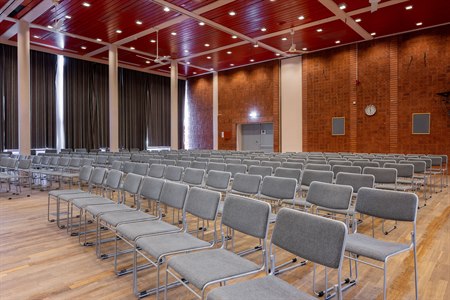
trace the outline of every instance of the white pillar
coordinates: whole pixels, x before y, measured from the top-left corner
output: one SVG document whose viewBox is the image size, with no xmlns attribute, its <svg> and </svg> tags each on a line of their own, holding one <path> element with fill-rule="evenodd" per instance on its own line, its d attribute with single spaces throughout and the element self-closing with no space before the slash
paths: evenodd
<svg viewBox="0 0 450 300">
<path fill-rule="evenodd" d="M 29 155 L 31 146 L 31 137 L 30 133 L 31 129 L 30 108 L 30 41 L 29 24 L 24 21 L 19 21 L 18 27 L 17 44 L 18 76 L 18 116 L 19 124 L 18 128 L 19 140 L 19 151 L 21 155 Z"/>
<path fill-rule="evenodd" d="M 302 151 L 302 61 L 300 56 L 281 60 L 281 152 L 298 152 Z"/>
<path fill-rule="evenodd" d="M 171 123 L 171 134 L 170 138 L 171 142 L 171 149 L 178 150 L 178 63 L 174 59 L 171 63 L 171 119 L 170 117 Z"/>
<path fill-rule="evenodd" d="M 118 89 L 118 59 L 117 46 L 111 44 L 109 47 L 109 126 L 110 146 L 109 144 L 110 151 L 117 152 L 119 149 L 119 112 Z"/>
<path fill-rule="evenodd" d="M 214 150 L 218 150 L 218 72 L 213 72 L 213 148 Z"/>
</svg>

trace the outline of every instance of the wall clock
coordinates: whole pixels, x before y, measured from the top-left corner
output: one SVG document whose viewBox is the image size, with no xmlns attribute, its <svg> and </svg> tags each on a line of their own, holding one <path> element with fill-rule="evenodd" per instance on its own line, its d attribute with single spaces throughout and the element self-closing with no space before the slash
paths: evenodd
<svg viewBox="0 0 450 300">
<path fill-rule="evenodd" d="M 372 116 L 376 113 L 376 109 L 375 105 L 371 104 L 365 107 L 365 112 L 367 116 Z"/>
</svg>

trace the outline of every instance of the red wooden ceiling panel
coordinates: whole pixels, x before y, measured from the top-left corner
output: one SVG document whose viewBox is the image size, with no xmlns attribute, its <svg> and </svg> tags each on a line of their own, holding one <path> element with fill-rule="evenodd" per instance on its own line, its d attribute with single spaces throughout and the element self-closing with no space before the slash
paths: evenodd
<svg viewBox="0 0 450 300">
<path fill-rule="evenodd" d="M 24 0 L 21 5 L 25 7 L 17 13 L 14 17 L 15 18 L 19 19 L 23 17 L 24 16 L 41 2 L 43 1 L 41 0 Z"/>
<path fill-rule="evenodd" d="M 411 0 L 406 2 L 380 9 L 372 13 L 369 12 L 354 16 L 354 18 L 361 18 L 362 21 L 359 23 L 364 29 L 370 33 L 375 32 L 377 36 L 381 36 L 412 30 L 422 27 L 434 26 L 435 25 L 445 23 L 450 21 L 449 15 L 450 9 L 450 1 L 446 0 L 429 0 L 425 1 L 421 0 Z M 412 6 L 412 9 L 407 10 L 406 6 Z M 420 26 L 415 25 L 419 22 L 423 24 Z"/>
<path fill-rule="evenodd" d="M 99 38 L 106 42 L 112 43 L 151 27 L 156 26 L 173 18 L 181 14 L 172 11 L 164 12 L 162 7 L 149 1 L 98 0 L 92 2 L 90 7 L 83 7 L 83 0 L 76 0 L 74 1 L 64 1 L 57 7 L 56 11 L 52 10 L 48 11 L 36 20 L 34 23 L 45 26 L 49 25 L 60 19 L 64 19 L 64 24 L 62 30 L 72 33 L 92 38 Z M 142 21 L 141 25 L 136 24 L 137 20 Z M 117 33 L 116 30 L 121 30 L 123 33 Z M 69 19 L 65 18 L 68 14 L 71 18 Z"/>
<path fill-rule="evenodd" d="M 159 31 L 159 55 L 169 55 L 173 58 L 181 58 L 189 55 L 193 53 L 203 52 L 233 43 L 238 42 L 240 39 L 233 39 L 230 35 L 206 25 L 201 27 L 196 20 L 189 19 L 182 22 Z M 151 43 L 150 40 L 156 40 L 156 33 L 151 34 L 124 45 L 127 47 L 134 47 L 139 50 L 155 54 L 156 52 L 156 43 Z M 176 36 L 172 35 L 172 31 L 176 33 Z M 205 44 L 209 44 L 210 46 L 206 48 Z"/>
<path fill-rule="evenodd" d="M 294 42 L 298 50 L 306 47 L 308 51 L 337 46 L 336 41 L 340 41 L 340 44 L 346 44 L 364 39 L 339 19 L 329 23 L 311 27 L 295 32 L 294 37 Z M 263 42 L 277 48 L 285 51 L 288 50 L 291 44 L 291 34 L 286 34 L 284 35 L 270 38 L 261 41 Z M 318 29 L 322 29 L 322 32 L 317 32 Z M 287 40 L 283 40 L 284 37 Z"/>
<path fill-rule="evenodd" d="M 168 2 L 183 8 L 187 10 L 192 11 L 215 2 L 215 0 L 169 0 Z"/>
<path fill-rule="evenodd" d="M 0 9 L 4 7 L 3 6 L 9 1 L 7 0 L 0 0 Z"/>
<path fill-rule="evenodd" d="M 317 1 L 305 0 L 273 1 L 263 0 L 254 0 L 252 1 L 236 1 L 201 15 L 227 27 L 251 37 L 255 37 L 275 32 L 314 21 L 333 16 L 334 14 Z M 236 12 L 235 16 L 228 15 L 231 11 Z M 299 20 L 299 16 L 304 16 L 304 20 Z M 266 28 L 265 32 L 261 31 L 262 27 Z"/>
<path fill-rule="evenodd" d="M 188 65 L 183 65 L 179 64 L 179 73 L 186 77 L 200 75 L 208 72 L 210 72 L 202 69 L 201 69 Z"/>
<path fill-rule="evenodd" d="M 5 32 L 12 26 L 15 24 L 12 22 L 6 21 L 2 21 L 4 22 L 0 22 L 0 35 L 1 35 Z"/>
</svg>

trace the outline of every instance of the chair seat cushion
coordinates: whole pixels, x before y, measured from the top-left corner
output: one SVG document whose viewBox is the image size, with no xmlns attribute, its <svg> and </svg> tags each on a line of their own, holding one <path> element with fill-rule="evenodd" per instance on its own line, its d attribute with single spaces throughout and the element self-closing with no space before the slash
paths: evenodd
<svg viewBox="0 0 450 300">
<path fill-rule="evenodd" d="M 84 193 L 70 194 L 63 194 L 59 196 L 59 199 L 65 201 L 73 201 L 74 199 L 83 198 L 102 198 L 101 196 L 97 195 L 87 192 L 82 192 Z"/>
<path fill-rule="evenodd" d="M 280 203 L 285 204 L 287 204 L 299 206 L 304 206 L 309 207 L 312 205 L 303 198 L 293 198 L 295 199 L 290 199 L 284 200 Z"/>
<path fill-rule="evenodd" d="M 302 300 L 316 300 L 317 298 L 298 290 L 291 285 L 275 276 L 265 276 L 265 277 L 229 285 L 212 290 L 207 296 L 207 300 L 252 300 L 271 299 Z"/>
<path fill-rule="evenodd" d="M 121 204 L 111 203 L 113 204 L 95 205 L 85 206 L 85 210 L 94 216 L 98 216 L 98 215 L 103 213 L 119 211 L 130 210 L 130 211 L 135 210 L 123 204 Z"/>
<path fill-rule="evenodd" d="M 155 220 L 153 221 L 148 221 L 132 223 L 125 224 L 121 224 L 117 226 L 116 231 L 122 235 L 126 238 L 133 241 L 138 237 L 144 235 L 158 234 L 160 233 L 175 232 L 179 230 L 179 227 L 165 222 L 163 221 Z"/>
<path fill-rule="evenodd" d="M 89 197 L 91 198 L 85 197 L 87 198 L 81 198 L 72 200 L 71 203 L 75 206 L 79 208 L 84 208 L 90 205 L 98 205 L 109 204 L 113 204 L 115 203 L 111 200 L 106 198 L 100 197 Z"/>
<path fill-rule="evenodd" d="M 209 247 L 210 243 L 197 238 L 188 233 L 180 232 L 180 233 L 152 236 L 139 238 L 136 242 L 136 244 L 153 257 L 157 258 L 164 254 L 182 251 L 186 251 L 199 248 Z"/>
<path fill-rule="evenodd" d="M 326 211 L 328 212 L 335 213 L 352 216 L 355 214 L 355 208 L 352 206 L 349 207 L 349 209 L 335 209 L 327 208 L 319 206 L 316 208 L 319 210 Z"/>
<path fill-rule="evenodd" d="M 393 254 L 399 253 L 409 249 L 409 245 L 400 243 L 397 243 L 379 240 L 363 234 L 356 233 L 348 235 L 347 242 L 345 250 L 352 253 L 373 259 L 380 261 L 384 261 L 389 256 Z"/>
<path fill-rule="evenodd" d="M 116 226 L 121 223 L 138 221 L 143 220 L 153 220 L 157 219 L 157 217 L 146 213 L 141 211 L 134 210 L 132 211 L 124 211 L 112 212 L 105 214 L 101 217 L 102 220 L 109 224 L 113 226 Z"/>
<path fill-rule="evenodd" d="M 79 189 L 72 189 L 70 190 L 55 190 L 49 191 L 49 195 L 57 197 L 64 194 L 72 194 L 81 193 L 85 193 L 87 192 Z"/>
<path fill-rule="evenodd" d="M 202 251 L 175 256 L 169 260 L 168 265 L 197 288 L 201 289 L 209 282 L 240 274 L 259 270 L 259 266 L 252 262 L 236 254 L 224 249 L 214 249 L 212 250 Z"/>
<path fill-rule="evenodd" d="M 397 186 L 396 184 L 379 183 L 378 185 L 376 182 L 375 187 L 375 188 L 379 189 L 390 190 L 396 190 Z"/>
</svg>

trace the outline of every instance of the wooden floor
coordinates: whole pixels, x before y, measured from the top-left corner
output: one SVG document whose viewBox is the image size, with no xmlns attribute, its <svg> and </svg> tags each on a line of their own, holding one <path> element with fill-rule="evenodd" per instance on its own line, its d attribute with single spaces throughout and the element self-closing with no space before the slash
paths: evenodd
<svg viewBox="0 0 450 300">
<path fill-rule="evenodd" d="M 34 191 L 31 198 L 23 197 L 8 200 L 6 193 L 0 193 L 0 299 L 133 299 L 132 280 L 130 274 L 119 278 L 114 275 L 112 260 L 97 260 L 93 248 L 80 246 L 76 237 L 69 237 L 64 230 L 58 229 L 54 223 L 47 223 L 47 193 Z M 418 248 L 419 288 L 420 299 L 450 299 L 450 199 L 448 189 L 434 195 L 427 207 L 418 211 Z M 414 299 L 413 263 L 412 252 L 393 258 L 388 265 L 388 299 Z M 382 271 L 360 265 L 360 283 L 344 292 L 344 299 L 382 299 Z M 312 268 L 309 264 L 279 276 L 304 291 L 311 292 Z M 406 241 L 409 237 L 410 227 L 402 223 L 399 228 L 391 233 L 387 238 Z M 154 285 L 154 273 L 147 270 L 140 272 L 140 288 Z M 186 289 L 179 287 L 168 292 L 169 299 L 193 299 Z M 254 245 L 252 241 L 245 239 L 236 245 L 238 250 Z M 123 255 L 119 261 L 122 267 L 131 263 L 131 255 Z M 360 231 L 369 232 L 369 221 L 360 225 Z M 288 258 L 287 254 L 276 252 L 281 261 Z M 258 254 L 251 254 L 248 258 L 258 261 Z M 348 271 L 348 263 L 345 261 L 344 276 Z M 381 237 L 379 227 L 376 232 Z"/>
</svg>

